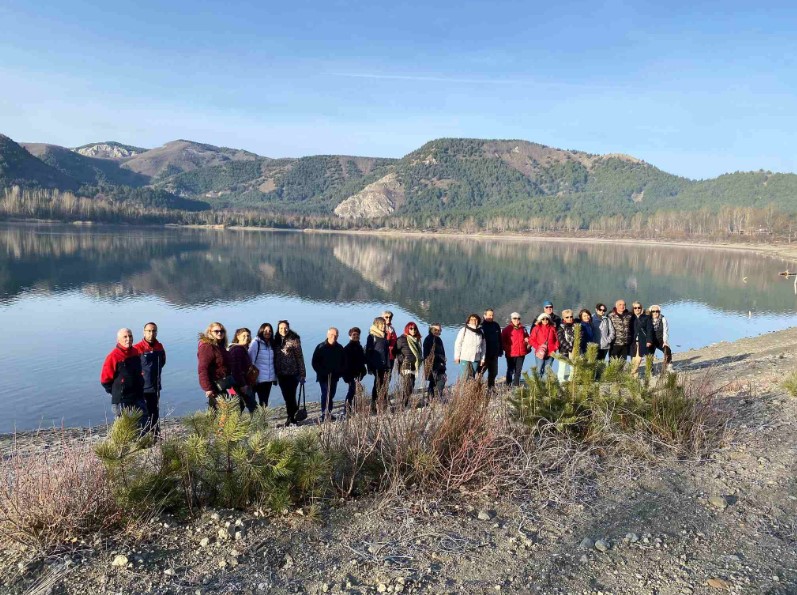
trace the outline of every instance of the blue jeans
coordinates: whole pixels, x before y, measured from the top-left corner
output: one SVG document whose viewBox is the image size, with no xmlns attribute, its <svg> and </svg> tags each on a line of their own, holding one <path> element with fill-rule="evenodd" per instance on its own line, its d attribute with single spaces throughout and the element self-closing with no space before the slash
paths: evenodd
<svg viewBox="0 0 797 595">
<path fill-rule="evenodd" d="M 142 394 L 142 397 L 133 401 L 126 401 L 112 406 L 116 417 L 121 417 L 124 410 L 139 410 L 142 414 L 142 415 L 138 423 L 139 427 L 143 430 L 149 430 L 148 421 L 149 423 L 149 410 L 148 412 L 146 401 Z"/>
<path fill-rule="evenodd" d="M 550 357 L 551 356 L 541 359 L 535 357 L 536 361 L 536 366 L 538 373 L 541 377 L 545 374 L 546 370 L 550 369 L 554 358 Z"/>
<path fill-rule="evenodd" d="M 337 389 L 338 379 L 330 376 L 326 381 L 319 381 L 321 393 L 321 411 L 322 419 L 327 413 L 331 413 L 333 406 L 333 402 Z"/>
</svg>

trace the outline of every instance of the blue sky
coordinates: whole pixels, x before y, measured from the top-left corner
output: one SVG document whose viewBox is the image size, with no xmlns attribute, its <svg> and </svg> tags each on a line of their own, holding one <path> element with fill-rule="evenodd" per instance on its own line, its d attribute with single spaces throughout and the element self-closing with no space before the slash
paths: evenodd
<svg viewBox="0 0 797 595">
<path fill-rule="evenodd" d="M 515 138 L 595 153 L 628 153 L 673 173 L 699 179 L 737 170 L 797 171 L 797 4 L 790 2 L 539 2 L 479 1 L 399 2 L 326 0 L 322 2 L 153 2 L 142 0 L 131 3 L 0 0 L 0 131 L 15 139 L 73 146 L 109 139 L 152 148 L 178 138 L 246 149 L 272 157 L 333 153 L 398 157 L 437 137 Z"/>
</svg>

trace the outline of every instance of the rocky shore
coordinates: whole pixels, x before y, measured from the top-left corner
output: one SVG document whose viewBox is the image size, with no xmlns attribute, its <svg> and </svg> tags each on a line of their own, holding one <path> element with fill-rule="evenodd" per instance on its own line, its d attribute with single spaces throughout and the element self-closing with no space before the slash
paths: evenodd
<svg viewBox="0 0 797 595">
<path fill-rule="evenodd" d="M 797 369 L 797 328 L 675 355 L 675 368 L 695 382 L 713 386 L 717 406 L 731 413 L 726 443 L 702 461 L 663 455 L 653 460 L 609 457 L 599 450 L 587 450 L 571 460 L 573 481 L 567 485 L 551 485 L 534 493 L 466 493 L 443 501 L 412 494 L 328 503 L 315 519 L 306 508 L 275 517 L 253 512 L 209 510 L 190 522 L 158 515 L 126 534 L 86 541 L 47 557 L 7 547 L 0 554 L 0 592 L 9 593 L 527 593 L 699 594 L 704 593 L 797 593 L 797 401 L 780 386 L 785 376 Z M 17 447 L 41 448 L 61 434 L 46 432 L 16 436 Z M 6 455 L 14 442 L 8 435 L 0 440 L 0 448 Z M 86 431 L 74 429 L 68 435 L 78 439 Z"/>
</svg>

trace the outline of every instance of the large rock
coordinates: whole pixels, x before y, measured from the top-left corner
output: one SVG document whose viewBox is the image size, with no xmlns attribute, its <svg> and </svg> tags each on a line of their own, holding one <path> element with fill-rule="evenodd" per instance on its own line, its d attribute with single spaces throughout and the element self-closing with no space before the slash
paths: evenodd
<svg viewBox="0 0 797 595">
<path fill-rule="evenodd" d="M 340 218 L 372 218 L 388 216 L 404 203 L 404 189 L 395 173 L 392 172 L 379 180 L 367 186 L 356 194 L 344 200 L 334 209 L 334 213 Z"/>
</svg>

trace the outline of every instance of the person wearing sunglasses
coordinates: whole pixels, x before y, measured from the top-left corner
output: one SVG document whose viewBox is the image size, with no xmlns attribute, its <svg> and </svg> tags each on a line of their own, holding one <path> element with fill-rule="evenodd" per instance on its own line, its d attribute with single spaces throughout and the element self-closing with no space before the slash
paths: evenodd
<svg viewBox="0 0 797 595">
<path fill-rule="evenodd" d="M 503 330 L 501 335 L 503 350 L 506 356 L 507 368 L 506 376 L 505 380 L 506 386 L 519 386 L 522 374 L 522 370 L 525 358 L 529 351 L 529 333 L 521 321 L 521 315 L 517 312 L 512 312 L 510 318 L 510 322 Z"/>
<path fill-rule="evenodd" d="M 669 326 L 666 318 L 661 314 L 661 306 L 657 305 L 652 305 L 649 310 L 651 317 L 653 329 L 653 346 L 651 352 L 654 356 L 657 349 L 662 351 L 664 358 L 662 372 L 666 372 L 671 367 L 672 353 L 669 344 Z"/>
<path fill-rule="evenodd" d="M 409 404 L 422 359 L 422 353 L 421 334 L 415 322 L 409 322 L 404 329 L 404 333 L 398 337 L 396 344 L 396 362 L 400 376 L 400 401 L 405 407 Z"/>
<path fill-rule="evenodd" d="M 611 323 L 614 329 L 615 336 L 609 348 L 609 358 L 619 358 L 626 360 L 629 354 L 629 350 L 631 341 L 631 328 L 633 316 L 626 308 L 626 303 L 624 299 L 617 299 L 615 306 L 608 316 Z"/>
<path fill-rule="evenodd" d="M 607 309 L 606 305 L 602 303 L 598 303 L 595 308 L 595 316 L 592 317 L 592 324 L 594 331 L 595 342 L 598 342 L 598 348 L 597 361 L 601 361 L 605 360 L 615 336 L 615 331 L 613 326 L 607 315 Z"/>
<path fill-rule="evenodd" d="M 559 347 L 558 351 L 561 356 L 570 359 L 575 348 L 575 323 L 572 309 L 566 309 L 562 311 L 562 324 L 557 330 L 557 336 Z M 571 364 L 558 360 L 557 377 L 561 383 L 569 379 L 573 369 Z"/>
<path fill-rule="evenodd" d="M 562 318 L 554 312 L 554 308 L 552 303 L 549 299 L 543 302 L 543 312 L 549 316 L 550 322 L 557 330 L 562 323 Z"/>
<path fill-rule="evenodd" d="M 279 320 L 277 330 L 277 334 L 274 340 L 274 348 L 275 368 L 278 382 L 286 407 L 287 418 L 285 426 L 298 425 L 295 416 L 298 410 L 297 391 L 300 384 L 304 385 L 306 377 L 306 369 L 300 336 L 291 328 L 288 320 Z"/>
<path fill-rule="evenodd" d="M 204 390 L 209 409 L 216 410 L 218 398 L 226 395 L 226 391 L 233 386 L 230 374 L 230 364 L 227 346 L 228 342 L 225 326 L 218 322 L 211 322 L 205 332 L 200 334 L 197 356 L 198 362 L 198 377 L 200 386 Z"/>
<path fill-rule="evenodd" d="M 653 341 L 653 327 L 651 317 L 645 313 L 641 303 L 635 301 L 632 305 L 633 314 L 631 334 L 632 339 L 630 355 L 631 355 L 631 375 L 637 375 L 642 359 L 652 353 Z"/>
</svg>

